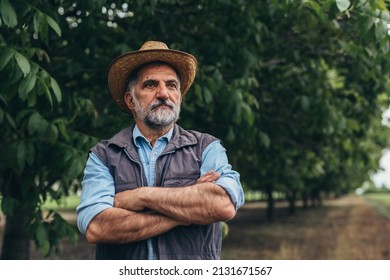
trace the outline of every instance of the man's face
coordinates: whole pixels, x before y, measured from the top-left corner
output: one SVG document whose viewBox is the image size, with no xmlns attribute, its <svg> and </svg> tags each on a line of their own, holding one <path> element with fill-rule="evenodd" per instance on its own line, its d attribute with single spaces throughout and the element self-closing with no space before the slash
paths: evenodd
<svg viewBox="0 0 390 280">
<path fill-rule="evenodd" d="M 128 105 L 135 113 L 135 117 L 142 121 L 150 127 L 155 128 L 162 128 L 167 127 L 176 122 L 179 116 L 181 101 L 180 82 L 174 69 L 167 65 L 154 66 L 146 66 L 140 70 L 134 92 L 134 99 L 130 93 L 126 93 L 126 101 Z"/>
</svg>

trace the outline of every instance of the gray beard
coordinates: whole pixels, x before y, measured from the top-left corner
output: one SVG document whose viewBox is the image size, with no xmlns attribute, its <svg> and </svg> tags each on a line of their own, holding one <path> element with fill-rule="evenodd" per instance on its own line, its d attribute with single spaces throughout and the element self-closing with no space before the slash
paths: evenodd
<svg viewBox="0 0 390 280">
<path fill-rule="evenodd" d="M 133 98 L 133 100 L 135 107 L 134 109 L 138 118 L 151 128 L 156 129 L 162 129 L 169 126 L 177 121 L 179 117 L 180 111 L 180 105 L 175 105 L 173 102 L 160 99 L 154 102 L 147 108 L 142 108 L 140 104 L 136 98 Z M 157 107 L 163 104 L 170 108 L 164 107 Z"/>
</svg>

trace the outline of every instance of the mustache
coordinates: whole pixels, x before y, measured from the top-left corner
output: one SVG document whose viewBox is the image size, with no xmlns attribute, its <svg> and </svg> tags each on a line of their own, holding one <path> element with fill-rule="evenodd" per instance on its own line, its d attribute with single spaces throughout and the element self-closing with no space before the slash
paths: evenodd
<svg viewBox="0 0 390 280">
<path fill-rule="evenodd" d="M 172 109 L 173 109 L 175 105 L 174 104 L 174 103 L 168 100 L 160 99 L 158 100 L 157 100 L 150 105 L 150 110 L 152 110 L 157 107 L 162 105 L 170 107 Z"/>
</svg>

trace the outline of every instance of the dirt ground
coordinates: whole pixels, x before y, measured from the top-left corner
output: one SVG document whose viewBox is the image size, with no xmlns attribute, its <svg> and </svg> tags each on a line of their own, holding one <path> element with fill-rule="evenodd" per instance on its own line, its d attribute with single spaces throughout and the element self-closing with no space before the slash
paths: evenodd
<svg viewBox="0 0 390 280">
<path fill-rule="evenodd" d="M 326 200 L 323 207 L 304 210 L 299 208 L 294 215 L 289 215 L 285 203 L 277 204 L 274 222 L 267 222 L 265 218 L 265 203 L 247 203 L 238 212 L 235 218 L 229 222 L 229 236 L 224 240 L 221 259 L 236 259 L 245 260 L 256 259 L 279 260 L 285 259 L 290 260 L 309 260 L 313 259 L 322 260 L 332 259 L 337 260 L 349 259 L 354 260 L 371 260 L 390 259 L 390 220 L 373 209 L 361 196 L 348 196 L 335 200 Z M 80 235 L 80 239 L 77 245 L 70 245 L 65 240 L 60 254 L 50 258 L 68 260 L 72 259 L 83 260 L 94 259 L 94 246 L 86 242 L 84 237 Z M 39 252 L 32 246 L 31 259 L 43 259 Z M 73 213 L 64 213 L 64 218 L 68 219 L 70 223 L 75 223 L 75 217 Z M 0 232 L 0 244 L 2 239 Z"/>
<path fill-rule="evenodd" d="M 279 260 L 385 260 L 390 259 L 390 219 L 380 214 L 366 202 L 364 198 L 359 196 L 348 196 L 335 200 L 326 200 L 323 207 L 305 210 L 299 209 L 294 216 L 287 215 L 287 208 L 279 207 L 277 217 L 273 223 L 265 222 L 261 203 L 248 205 L 239 211 L 237 218 L 230 223 L 231 231 L 223 246 L 223 259 L 256 259 Z"/>
</svg>

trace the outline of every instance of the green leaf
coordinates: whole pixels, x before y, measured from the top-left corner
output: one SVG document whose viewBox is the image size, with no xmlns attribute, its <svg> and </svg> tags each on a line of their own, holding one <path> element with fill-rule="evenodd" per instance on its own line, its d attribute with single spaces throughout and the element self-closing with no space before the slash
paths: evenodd
<svg viewBox="0 0 390 280">
<path fill-rule="evenodd" d="M 29 108 L 31 108 L 35 106 L 37 101 L 37 91 L 32 91 L 28 94 L 27 103 Z"/>
<path fill-rule="evenodd" d="M 309 108 L 310 104 L 309 100 L 307 96 L 301 96 L 300 100 L 301 106 L 301 108 L 305 111 L 307 111 Z"/>
<path fill-rule="evenodd" d="M 27 115 L 31 114 L 31 110 L 24 109 L 22 110 L 18 110 L 18 111 L 15 121 L 17 122 L 15 123 L 20 123 L 25 119 Z"/>
<path fill-rule="evenodd" d="M 1 0 L 0 8 L 0 12 L 2 16 L 2 18 L 6 26 L 13 28 L 13 27 L 17 26 L 18 22 L 16 13 L 13 7 L 9 2 L 8 0 Z"/>
<path fill-rule="evenodd" d="M 22 141 L 18 143 L 17 147 L 17 151 L 16 155 L 17 159 L 17 166 L 19 171 L 23 171 L 24 167 L 25 167 L 26 159 L 26 155 L 27 153 L 25 145 L 23 141 Z"/>
<path fill-rule="evenodd" d="M 271 142 L 269 136 L 265 133 L 260 131 L 259 134 L 260 142 L 267 148 L 269 148 Z"/>
<path fill-rule="evenodd" d="M 37 56 L 39 60 L 45 60 L 45 61 L 50 63 L 50 58 L 46 51 L 45 50 L 39 49 L 37 48 L 35 53 Z"/>
<path fill-rule="evenodd" d="M 2 198 L 1 203 L 1 209 L 4 214 L 8 215 L 12 215 L 12 214 L 14 210 L 19 204 L 19 203 L 16 199 L 9 197 L 7 197 L 6 196 Z"/>
<path fill-rule="evenodd" d="M 4 96 L 0 94 L 0 99 L 1 103 L 2 103 L 7 106 L 8 104 L 8 103 L 4 97 Z"/>
<path fill-rule="evenodd" d="M 385 42 L 381 42 L 381 49 L 383 53 L 387 54 L 389 52 L 390 48 L 390 44 L 388 40 L 383 41 Z"/>
<path fill-rule="evenodd" d="M 337 17 L 338 11 L 339 13 L 338 8 L 336 2 L 332 1 L 331 0 L 330 6 L 328 12 L 328 19 L 333 20 Z"/>
<path fill-rule="evenodd" d="M 348 130 L 353 131 L 358 131 L 360 130 L 360 126 L 357 120 L 349 118 L 346 121 L 346 126 Z"/>
<path fill-rule="evenodd" d="M 27 124 L 27 129 L 29 134 L 31 135 L 35 133 L 39 134 L 37 135 L 42 135 L 46 133 L 49 125 L 48 121 L 42 117 L 42 115 L 37 112 L 33 112 L 30 117 Z"/>
<path fill-rule="evenodd" d="M 49 142 L 53 144 L 58 138 L 58 129 L 56 125 L 53 124 L 48 127 L 47 135 L 46 135 L 48 139 Z"/>
<path fill-rule="evenodd" d="M 27 58 L 23 55 L 18 52 L 15 51 L 15 58 L 18 64 L 24 75 L 25 76 L 30 72 L 31 68 L 31 66 Z"/>
<path fill-rule="evenodd" d="M 377 4 L 379 9 L 386 11 L 388 11 L 386 4 L 384 0 L 377 0 Z"/>
<path fill-rule="evenodd" d="M 206 104 L 210 104 L 212 101 L 212 95 L 209 89 L 205 87 L 203 89 L 203 95 L 204 101 Z"/>
<path fill-rule="evenodd" d="M 242 111 L 245 117 L 246 122 L 250 125 L 253 125 L 255 118 L 255 116 L 250 106 L 246 103 L 242 103 L 241 105 Z"/>
<path fill-rule="evenodd" d="M 43 17 L 41 12 L 38 11 L 34 14 L 33 23 L 35 33 L 40 34 L 41 30 L 41 26 Z"/>
<path fill-rule="evenodd" d="M 30 72 L 25 79 L 23 79 L 21 83 L 19 85 L 18 90 L 19 96 L 20 96 L 22 100 L 25 100 L 27 98 L 27 94 L 34 88 L 37 79 L 35 74 L 31 72 Z"/>
<path fill-rule="evenodd" d="M 2 52 L 0 58 L 0 71 L 5 67 L 14 55 L 15 54 L 13 50 L 8 48 L 2 48 Z"/>
<path fill-rule="evenodd" d="M 38 246 L 41 252 L 44 256 L 47 256 L 49 254 L 50 250 L 50 243 L 48 240 L 48 233 L 46 227 L 42 224 L 40 224 L 37 228 L 35 234 L 35 238 Z"/>
<path fill-rule="evenodd" d="M 36 239 L 38 243 L 39 244 L 43 244 L 47 239 L 48 238 L 46 229 L 44 225 L 43 224 L 39 224 L 36 230 Z"/>
<path fill-rule="evenodd" d="M 305 3 L 307 4 L 307 5 L 311 7 L 311 8 L 320 19 L 323 20 L 325 18 L 320 5 L 317 2 L 313 1 L 309 1 Z"/>
<path fill-rule="evenodd" d="M 386 36 L 388 35 L 388 30 L 386 21 L 382 20 L 379 20 L 375 25 L 375 37 L 376 37 L 378 41 L 382 39 Z"/>
<path fill-rule="evenodd" d="M 43 89 L 44 93 L 45 92 L 47 99 L 48 100 L 51 107 L 53 107 L 53 102 L 51 94 L 48 87 L 45 82 L 41 79 L 39 79 L 40 84 Z"/>
<path fill-rule="evenodd" d="M 363 33 L 367 33 L 374 25 L 374 21 L 375 22 L 373 17 L 366 17 L 368 18 L 361 19 L 361 23 L 362 27 L 361 30 L 362 28 Z"/>
<path fill-rule="evenodd" d="M 30 142 L 26 142 L 26 150 L 27 152 L 26 161 L 29 166 L 32 166 L 34 162 L 35 156 L 35 150 L 34 145 Z"/>
<path fill-rule="evenodd" d="M 40 128 L 42 118 L 40 114 L 36 112 L 32 113 L 28 121 L 27 126 L 28 133 L 31 135 L 38 131 L 39 126 Z"/>
<path fill-rule="evenodd" d="M 71 161 L 71 163 L 68 170 L 67 171 L 67 176 L 73 177 L 77 177 L 78 176 L 82 173 L 84 166 L 84 162 L 76 157 L 74 157 Z"/>
<path fill-rule="evenodd" d="M 61 30 L 59 26 L 56 21 L 52 18 L 50 16 L 46 15 L 46 20 L 49 26 L 56 32 L 58 36 L 61 36 Z"/>
<path fill-rule="evenodd" d="M 351 4 L 352 3 L 348 0 L 336 0 L 337 8 L 338 6 L 339 11 L 343 12 L 347 10 Z"/>
<path fill-rule="evenodd" d="M 43 243 L 39 245 L 40 252 L 41 252 L 43 256 L 47 257 L 49 255 L 50 251 L 50 242 L 48 240 L 44 240 L 46 241 L 43 241 Z"/>
<path fill-rule="evenodd" d="M 5 113 L 6 118 L 11 127 L 16 130 L 17 126 L 16 128 L 16 124 L 14 120 L 11 115 L 10 115 L 7 113 Z"/>
<path fill-rule="evenodd" d="M 225 239 L 228 235 L 229 231 L 229 227 L 227 223 L 226 222 L 222 222 L 222 239 Z"/>
<path fill-rule="evenodd" d="M 53 122 L 56 124 L 59 131 L 64 138 L 68 141 L 69 141 L 69 136 L 66 129 L 66 125 L 64 121 L 60 119 Z"/>
<path fill-rule="evenodd" d="M 51 87 L 53 90 L 55 96 L 59 104 L 61 102 L 62 98 L 61 90 L 57 82 L 54 78 L 50 77 L 50 83 Z"/>
</svg>

